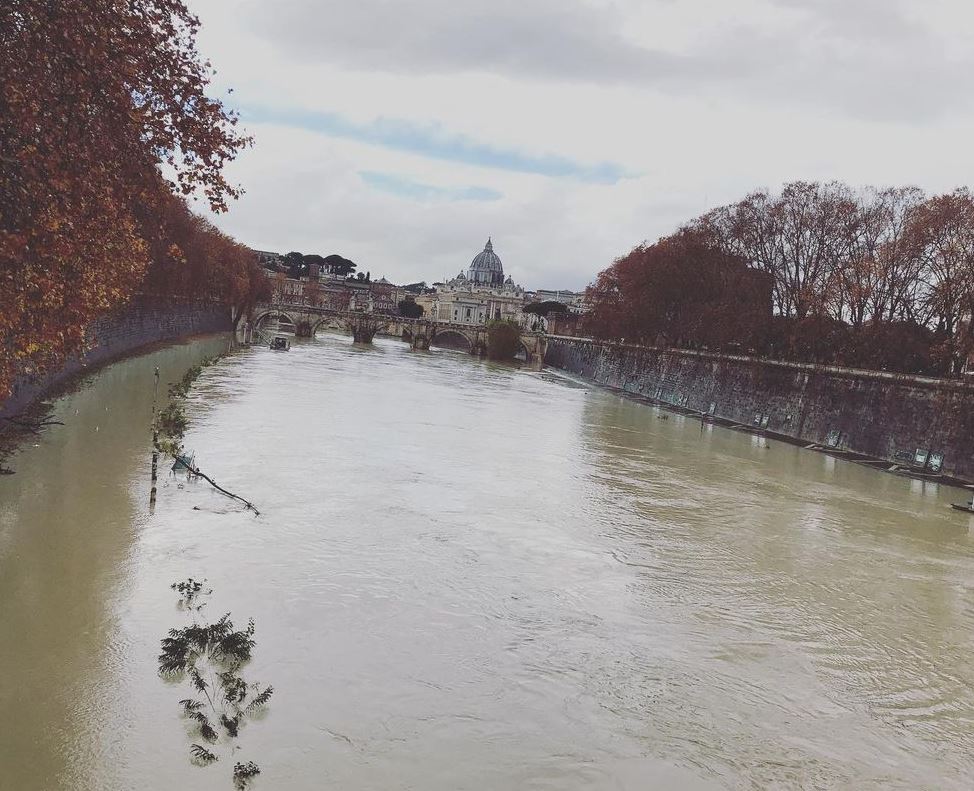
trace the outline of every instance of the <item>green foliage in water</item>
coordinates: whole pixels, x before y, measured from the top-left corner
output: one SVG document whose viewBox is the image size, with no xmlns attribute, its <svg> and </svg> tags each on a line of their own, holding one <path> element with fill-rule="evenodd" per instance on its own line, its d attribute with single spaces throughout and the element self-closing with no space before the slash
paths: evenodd
<svg viewBox="0 0 974 791">
<path fill-rule="evenodd" d="M 188 420 L 185 413 L 184 403 L 180 400 L 174 400 L 169 403 L 165 409 L 161 411 L 157 419 L 157 426 L 160 433 L 172 440 L 181 441 L 188 426 Z"/>
<path fill-rule="evenodd" d="M 178 701 L 182 717 L 190 722 L 191 732 L 199 741 L 190 745 L 190 759 L 196 765 L 207 766 L 220 760 L 220 751 L 235 755 L 240 728 L 267 704 L 273 693 L 273 687 L 247 682 L 243 676 L 243 668 L 251 659 L 256 643 L 254 638 L 255 626 L 252 618 L 245 629 L 236 629 L 229 612 L 212 623 L 202 616 L 210 590 L 204 581 L 189 579 L 171 584 L 171 588 L 179 594 L 178 608 L 190 617 L 191 622 L 180 628 L 172 628 L 161 642 L 161 652 L 158 658 L 158 673 L 165 679 L 188 684 L 191 695 Z M 235 763 L 232 774 L 233 786 L 242 791 L 260 771 L 256 763 L 250 761 Z"/>
<path fill-rule="evenodd" d="M 223 354 L 210 358 L 205 358 L 197 365 L 190 368 L 179 381 L 170 385 L 168 391 L 170 402 L 157 416 L 154 427 L 157 434 L 156 449 L 175 458 L 183 453 L 182 443 L 185 432 L 188 427 L 188 420 L 185 409 L 185 402 L 191 388 L 204 369 L 221 359 Z"/>
<path fill-rule="evenodd" d="M 245 764 L 241 762 L 235 764 L 233 772 L 234 784 L 237 789 L 245 789 L 251 779 L 260 774 L 260 769 L 254 762 L 250 761 Z"/>
<path fill-rule="evenodd" d="M 493 360 L 511 360 L 515 358 L 520 348 L 520 341 L 521 329 L 518 324 L 510 320 L 495 320 L 488 323 L 488 342 L 487 347 L 488 357 Z"/>
<path fill-rule="evenodd" d="M 206 358 L 199 364 L 190 368 L 184 375 L 179 382 L 171 384 L 169 388 L 169 394 L 171 398 L 185 398 L 193 384 L 204 368 L 213 362 L 210 358 Z"/>
</svg>

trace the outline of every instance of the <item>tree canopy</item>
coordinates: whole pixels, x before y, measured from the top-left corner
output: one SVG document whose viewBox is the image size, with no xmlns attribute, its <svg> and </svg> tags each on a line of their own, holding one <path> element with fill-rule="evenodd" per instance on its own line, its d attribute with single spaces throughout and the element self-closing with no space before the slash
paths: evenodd
<svg viewBox="0 0 974 791">
<path fill-rule="evenodd" d="M 289 276 L 296 279 L 308 275 L 309 267 L 306 261 L 306 257 L 301 252 L 293 251 L 283 255 L 283 262 Z"/>
<path fill-rule="evenodd" d="M 488 333 L 487 348 L 488 358 L 495 360 L 513 360 L 520 349 L 520 341 L 521 329 L 518 324 L 510 320 L 498 320 L 491 320 L 487 326 Z"/>
<path fill-rule="evenodd" d="M 324 259 L 333 274 L 340 276 L 347 276 L 356 270 L 358 264 L 337 254 L 331 254 Z"/>
<path fill-rule="evenodd" d="M 552 313 L 568 313 L 568 306 L 562 302 L 551 300 L 537 302 L 531 303 L 523 307 L 523 312 L 545 317 Z"/>
<path fill-rule="evenodd" d="M 647 344 L 702 345 L 719 348 L 734 343 L 752 345 L 760 339 L 771 317 L 771 295 L 760 273 L 750 272 L 740 258 L 722 251 L 699 232 L 685 230 L 650 245 L 639 246 L 601 273 L 589 293 L 592 308 L 588 322 L 596 335 Z"/>
<path fill-rule="evenodd" d="M 792 182 L 776 193 L 757 191 L 732 204 L 716 208 L 654 244 L 639 246 L 601 273 L 586 295 L 593 308 L 585 326 L 594 336 L 717 348 L 737 347 L 795 360 L 882 368 L 911 373 L 957 375 L 974 347 L 974 197 L 966 187 L 931 198 L 915 187 L 856 190 L 842 183 Z M 767 313 L 759 300 L 766 300 L 774 315 L 769 323 L 753 321 Z"/>
<path fill-rule="evenodd" d="M 192 224 L 172 196 L 202 197 L 209 208 L 220 213 L 241 190 L 227 181 L 223 168 L 251 140 L 237 130 L 237 115 L 207 93 L 212 70 L 196 49 L 199 21 L 180 0 L 58 0 L 8 0 L 0 5 L 0 399 L 7 393 L 15 375 L 50 369 L 81 348 L 91 322 L 141 289 L 151 265 L 158 264 L 151 288 L 176 291 L 160 274 L 197 265 L 178 240 L 167 235 L 173 226 Z M 227 245 L 214 258 L 230 269 L 257 264 L 241 250 Z M 237 275 L 224 273 L 208 284 L 207 293 L 228 297 L 221 289 L 240 287 Z M 200 244 L 213 228 L 197 223 L 193 239 Z M 192 281 L 198 273 L 180 273 L 181 282 Z"/>
<path fill-rule="evenodd" d="M 421 318 L 425 312 L 424 306 L 420 305 L 413 299 L 407 297 L 398 303 L 399 315 L 410 318 Z"/>
</svg>

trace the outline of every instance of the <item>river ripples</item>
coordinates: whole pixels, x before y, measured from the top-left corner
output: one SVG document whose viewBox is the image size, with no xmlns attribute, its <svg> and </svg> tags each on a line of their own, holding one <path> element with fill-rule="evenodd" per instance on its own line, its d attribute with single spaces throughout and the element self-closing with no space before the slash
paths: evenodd
<svg viewBox="0 0 974 791">
<path fill-rule="evenodd" d="M 243 748 L 262 765 L 261 788 L 288 789 L 827 789 L 967 789 L 974 764 L 974 549 L 968 519 L 946 507 L 966 493 L 883 474 L 798 448 L 699 423 L 561 377 L 479 362 L 452 352 L 415 353 L 390 340 L 367 349 L 327 336 L 295 344 L 287 355 L 251 348 L 206 370 L 191 393 L 187 442 L 208 474 L 260 505 L 257 519 L 202 485 L 166 477 L 154 515 L 147 511 L 151 369 L 160 364 L 167 382 L 221 342 L 195 342 L 115 365 L 54 407 L 67 424 L 9 460 L 19 474 L 0 482 L 0 696 L 7 724 L 0 732 L 0 787 L 13 789 L 218 788 L 226 777 L 190 766 L 173 693 L 153 672 L 159 637 L 177 621 L 167 584 L 184 576 L 206 577 L 216 590 L 212 607 L 256 620 L 258 647 L 249 674 L 278 690 L 265 718 L 244 731 Z"/>
</svg>

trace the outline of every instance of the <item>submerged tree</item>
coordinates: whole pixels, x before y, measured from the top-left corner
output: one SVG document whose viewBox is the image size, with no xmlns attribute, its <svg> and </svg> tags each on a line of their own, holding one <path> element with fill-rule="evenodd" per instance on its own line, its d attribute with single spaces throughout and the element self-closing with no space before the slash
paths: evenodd
<svg viewBox="0 0 974 791">
<path fill-rule="evenodd" d="M 192 689 L 191 696 L 179 701 L 183 717 L 192 721 L 193 732 L 200 739 L 190 745 L 191 761 L 203 767 L 217 762 L 221 751 L 233 758 L 239 748 L 237 741 L 241 727 L 270 700 L 274 687 L 245 682 L 242 672 L 255 647 L 253 619 L 243 631 L 236 629 L 228 612 L 212 624 L 203 617 L 202 611 L 212 590 L 206 587 L 206 582 L 191 578 L 170 585 L 180 595 L 178 607 L 192 618 L 190 625 L 171 629 L 161 643 L 161 652 L 158 658 L 159 674 L 165 679 L 188 683 Z M 261 772 L 254 761 L 236 761 L 231 778 L 236 789 L 246 789 L 253 778 Z"/>
<path fill-rule="evenodd" d="M 497 360 L 513 360 L 520 349 L 520 341 L 521 329 L 517 323 L 509 320 L 494 320 L 487 324 L 488 332 L 487 352 L 490 359 Z"/>
</svg>

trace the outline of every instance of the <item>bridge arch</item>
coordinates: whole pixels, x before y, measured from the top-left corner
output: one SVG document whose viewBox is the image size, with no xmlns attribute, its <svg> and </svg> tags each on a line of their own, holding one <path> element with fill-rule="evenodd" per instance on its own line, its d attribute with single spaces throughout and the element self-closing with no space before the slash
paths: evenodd
<svg viewBox="0 0 974 791">
<path fill-rule="evenodd" d="M 343 334 L 352 335 L 352 330 L 348 322 L 341 318 L 336 316 L 322 316 L 312 324 L 310 332 L 310 337 L 315 337 L 316 333 L 321 329 L 328 329 L 343 333 Z"/>
<path fill-rule="evenodd" d="M 461 330 L 449 328 L 451 329 L 438 329 L 430 342 L 430 346 L 437 346 L 441 348 L 459 348 L 455 343 L 448 343 L 445 345 L 440 343 L 441 339 L 460 339 L 463 343 L 463 349 L 467 351 L 473 351 L 476 347 L 476 340 Z"/>
<path fill-rule="evenodd" d="M 285 311 L 275 309 L 271 309 L 259 314 L 253 321 L 253 327 L 260 330 L 266 322 L 273 319 L 280 321 L 283 319 L 296 329 L 298 324 L 292 316 Z"/>
</svg>

